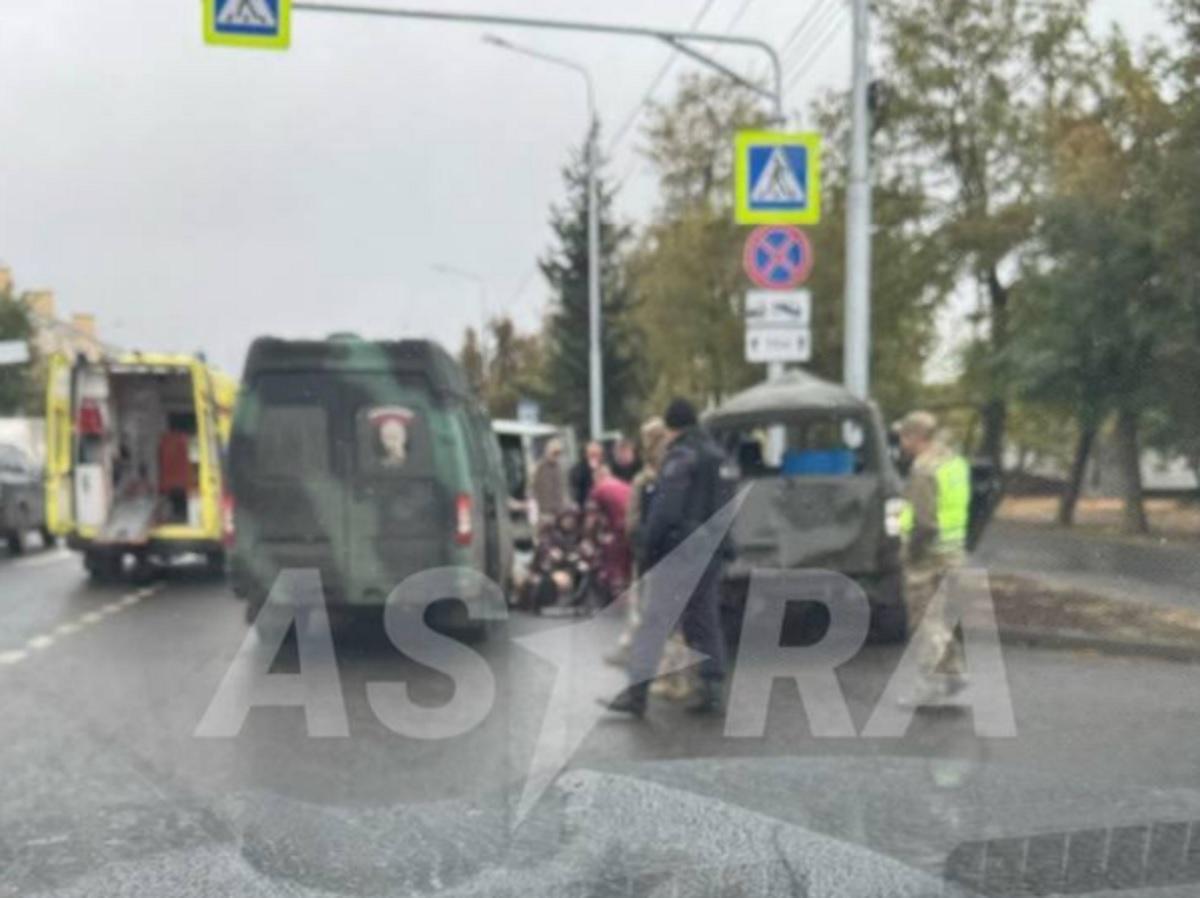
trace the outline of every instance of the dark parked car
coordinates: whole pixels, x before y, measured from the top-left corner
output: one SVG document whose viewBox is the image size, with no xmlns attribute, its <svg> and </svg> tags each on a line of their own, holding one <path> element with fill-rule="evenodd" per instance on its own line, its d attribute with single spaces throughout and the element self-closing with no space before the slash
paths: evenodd
<svg viewBox="0 0 1200 898">
<path fill-rule="evenodd" d="M 18 554 L 24 551 L 25 537 L 30 531 L 38 531 L 42 536 L 43 544 L 48 547 L 55 541 L 46 528 L 45 505 L 45 490 L 43 472 L 22 449 L 12 445 L 0 444 L 0 532 L 3 536 L 11 553 Z"/>
<path fill-rule="evenodd" d="M 736 606 L 743 601 L 750 572 L 755 569 L 822 569 L 841 573 L 856 581 L 866 594 L 872 609 L 871 635 L 878 641 L 900 641 L 907 633 L 900 547 L 901 484 L 889 454 L 885 431 L 877 408 L 842 387 L 801 372 L 791 372 L 779 379 L 755 386 L 728 399 L 705 418 L 706 424 L 737 464 L 739 480 L 752 486 L 731 531 L 736 558 L 727 568 L 726 603 Z"/>
<path fill-rule="evenodd" d="M 320 571 L 327 602 L 344 607 L 381 607 L 395 586 L 411 575 L 434 567 L 471 567 L 505 587 L 510 580 L 513 550 L 504 469 L 491 423 L 469 389 L 462 369 L 442 347 L 427 341 L 370 342 L 341 335 L 324 341 L 257 340 L 250 349 L 234 420 L 229 459 L 235 541 L 230 568 L 235 592 L 249 601 L 252 616 L 261 606 L 281 569 L 314 568 Z M 466 625 L 461 616 L 447 622 L 452 626 Z"/>
</svg>

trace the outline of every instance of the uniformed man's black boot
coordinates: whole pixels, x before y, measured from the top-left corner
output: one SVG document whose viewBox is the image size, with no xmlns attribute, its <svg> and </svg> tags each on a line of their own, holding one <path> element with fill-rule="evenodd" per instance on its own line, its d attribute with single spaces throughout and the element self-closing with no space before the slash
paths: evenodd
<svg viewBox="0 0 1200 898">
<path fill-rule="evenodd" d="M 700 715 L 707 715 L 720 713 L 722 707 L 721 696 L 721 681 L 709 678 L 700 678 L 696 687 L 696 699 L 686 707 L 688 713 Z"/>
<path fill-rule="evenodd" d="M 629 685 L 613 699 L 604 705 L 610 712 L 625 713 L 630 714 L 637 718 L 643 717 L 645 713 L 647 704 L 648 683 L 643 682 Z"/>
</svg>

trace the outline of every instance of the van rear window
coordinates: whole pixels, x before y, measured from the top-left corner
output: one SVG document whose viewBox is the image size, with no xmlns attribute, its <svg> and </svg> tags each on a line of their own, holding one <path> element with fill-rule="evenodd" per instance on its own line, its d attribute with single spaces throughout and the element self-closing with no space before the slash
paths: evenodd
<svg viewBox="0 0 1200 898">
<path fill-rule="evenodd" d="M 273 472 L 281 473 L 286 472 L 288 476 L 302 478 L 306 476 L 327 474 L 330 469 L 328 427 L 328 414 L 324 406 L 292 404 L 267 404 L 262 408 L 256 442 L 255 464 L 258 471 L 268 476 Z"/>
<path fill-rule="evenodd" d="M 243 423 L 252 442 L 254 466 L 260 476 L 301 478 L 328 475 L 332 470 L 330 416 L 333 394 L 327 381 L 305 374 L 272 374 L 263 375 L 256 379 L 251 390 L 252 400 L 246 405 L 250 418 Z"/>
<path fill-rule="evenodd" d="M 850 476 L 870 470 L 874 464 L 866 424 L 858 416 L 823 414 L 774 421 L 766 420 L 721 433 L 720 437 L 730 455 L 736 459 L 743 477 L 783 476 L 810 477 L 829 477 Z"/>
</svg>

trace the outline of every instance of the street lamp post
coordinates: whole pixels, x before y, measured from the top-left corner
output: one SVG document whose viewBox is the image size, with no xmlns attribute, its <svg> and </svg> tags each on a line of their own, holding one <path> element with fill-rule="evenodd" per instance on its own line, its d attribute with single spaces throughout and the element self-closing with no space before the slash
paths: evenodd
<svg viewBox="0 0 1200 898">
<path fill-rule="evenodd" d="M 849 180 L 847 190 L 846 272 L 845 287 L 844 384 L 856 395 L 864 398 L 868 395 L 870 382 L 871 248 L 872 189 L 870 168 L 869 51 L 869 0 L 853 0 L 853 81 L 851 95 L 852 124 Z"/>
<path fill-rule="evenodd" d="M 515 44 L 495 35 L 484 35 L 484 40 L 494 46 L 572 70 L 583 78 L 586 86 L 588 113 L 588 134 L 585 151 L 587 176 L 588 306 L 589 340 L 589 420 L 591 437 L 599 440 L 604 430 L 604 399 L 601 342 L 602 321 L 601 313 L 599 207 L 597 176 L 598 159 L 597 140 L 598 127 L 593 80 L 588 69 L 574 61 Z"/>
</svg>

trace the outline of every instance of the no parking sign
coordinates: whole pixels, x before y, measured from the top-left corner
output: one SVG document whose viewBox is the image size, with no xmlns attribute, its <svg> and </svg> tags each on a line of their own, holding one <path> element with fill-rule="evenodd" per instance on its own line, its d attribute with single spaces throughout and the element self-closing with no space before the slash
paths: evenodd
<svg viewBox="0 0 1200 898">
<path fill-rule="evenodd" d="M 747 238 L 743 258 L 744 269 L 752 282 L 762 288 L 783 290 L 792 289 L 804 283 L 811 273 L 813 262 L 813 252 L 807 235 L 795 226 L 762 226 L 754 229 Z"/>
</svg>

